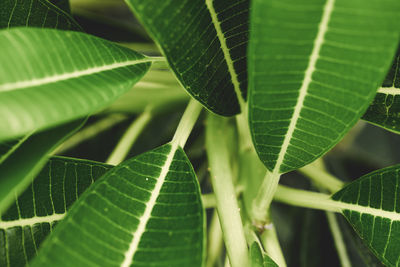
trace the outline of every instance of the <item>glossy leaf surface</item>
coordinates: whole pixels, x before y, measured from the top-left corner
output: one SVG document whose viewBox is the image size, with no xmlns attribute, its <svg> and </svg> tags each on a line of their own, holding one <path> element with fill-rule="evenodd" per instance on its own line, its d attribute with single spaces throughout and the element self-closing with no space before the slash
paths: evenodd
<svg viewBox="0 0 400 267">
<path fill-rule="evenodd" d="M 255 0 L 252 4 L 249 49 L 249 119 L 254 143 L 260 157 L 269 170 L 278 173 L 284 173 L 301 167 L 311 162 L 333 147 L 364 113 L 382 82 L 392 60 L 398 40 L 398 32 L 400 20 L 400 2 L 393 0 L 383 1 L 316 0 L 301 2 L 294 0 L 273 0 L 269 1 Z"/>
<path fill-rule="evenodd" d="M 25 27 L 55 28 L 65 30 L 77 30 L 81 31 L 81 28 L 68 12 L 67 7 L 69 10 L 69 5 L 68 1 L 62 0 L 46 1 L 48 0 L 1 0 L 0 19 L 0 28 L 7 28 L 20 26 Z"/>
<path fill-rule="evenodd" d="M 198 183 L 190 163 L 182 149 L 171 143 L 163 146 L 126 161 L 105 174 L 96 184 L 89 188 L 73 206 L 65 218 L 57 227 L 49 239 L 45 241 L 41 250 L 31 266 L 72 266 L 89 266 L 93 265 L 112 266 L 201 266 L 202 262 L 204 241 L 203 236 L 204 219 Z"/>
<path fill-rule="evenodd" d="M 379 88 L 378 92 L 374 100 L 362 118 L 367 121 L 384 128 L 388 130 L 396 133 L 400 133 L 400 53 L 400 49 L 396 56 L 392 66 L 381 88 Z"/>
<path fill-rule="evenodd" d="M 341 209 L 343 214 L 363 240 L 379 259 L 387 266 L 398 266 L 400 262 L 400 196 L 400 165 L 394 166 L 376 171 L 366 175 L 350 184 L 332 196 L 332 199 L 341 203 Z"/>
<path fill-rule="evenodd" d="M 131 50 L 116 45 L 110 42 L 78 32 L 70 32 L 45 29 L 18 28 L 0 31 L 0 61 L 8 63 L 0 65 L 0 140 L 5 140 L 20 136 L 34 130 L 43 129 L 89 115 L 105 106 L 130 89 L 145 73 L 149 68 L 151 60 Z"/>
<path fill-rule="evenodd" d="M 62 219 L 69 208 L 77 199 L 92 183 L 103 175 L 111 166 L 105 164 L 84 160 L 60 157 L 52 157 L 31 184 L 5 212 L 0 217 L 0 266 L 11 266 L 15 267 L 24 266 L 36 255 L 41 244 L 45 237 L 51 233 L 58 221 Z"/>
<path fill-rule="evenodd" d="M 240 112 L 237 94 L 246 99 L 247 82 L 246 63 L 246 52 L 248 36 L 248 0 L 220 1 L 214 0 L 166 0 L 161 3 L 157 0 L 125 0 L 161 48 L 175 74 L 187 91 L 209 109 L 214 112 L 223 115 L 232 115 Z"/>
<path fill-rule="evenodd" d="M 13 143 L 9 150 L 0 157 L 0 171 L 1 175 L 0 180 L 0 213 L 4 212 L 9 206 L 15 198 L 15 196 L 23 192 L 47 161 L 48 155 L 72 133 L 81 127 L 84 121 L 83 120 L 79 120 L 41 132 L 26 136 L 16 143 Z"/>
</svg>

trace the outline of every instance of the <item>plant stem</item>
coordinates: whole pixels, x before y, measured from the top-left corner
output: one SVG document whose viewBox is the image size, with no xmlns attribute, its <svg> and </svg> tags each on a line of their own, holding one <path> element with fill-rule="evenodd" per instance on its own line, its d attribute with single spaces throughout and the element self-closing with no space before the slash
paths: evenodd
<svg viewBox="0 0 400 267">
<path fill-rule="evenodd" d="M 333 193 L 339 191 L 344 186 L 344 182 L 340 180 L 334 176 L 330 174 L 322 168 L 318 167 L 318 165 L 321 165 L 319 161 L 323 161 L 320 159 L 298 170 L 299 172 L 303 174 L 309 178 L 318 185 L 325 188 L 331 192 Z"/>
<path fill-rule="evenodd" d="M 138 137 L 143 130 L 150 121 L 152 116 L 151 115 L 151 111 L 147 108 L 140 116 L 136 118 L 128 128 L 111 154 L 105 163 L 113 165 L 117 165 L 123 161 L 126 157 L 135 141 L 136 141 Z"/>
<path fill-rule="evenodd" d="M 217 260 L 220 256 L 222 251 L 223 245 L 222 233 L 217 211 L 215 209 L 212 216 L 211 222 L 208 233 L 208 241 L 207 254 L 206 267 L 214 267 Z"/>
<path fill-rule="evenodd" d="M 227 251 L 230 261 L 232 267 L 237 267 L 248 266 L 248 250 L 239 208 L 233 183 L 233 177 L 229 160 L 229 156 L 224 137 L 224 125 L 226 121 L 221 117 L 215 115 L 209 114 L 207 122 L 206 137 L 206 143 L 211 175 L 211 180 L 215 194 L 217 203 L 217 209 L 219 217 Z"/>
<path fill-rule="evenodd" d="M 286 267 L 286 262 L 281 249 L 279 241 L 277 235 L 275 227 L 271 222 L 266 228 L 262 235 L 261 236 L 261 240 L 265 250 L 268 255 L 269 256 L 277 263 L 279 267 Z"/>
<path fill-rule="evenodd" d="M 205 209 L 212 208 L 216 207 L 216 200 L 215 195 L 210 193 L 211 194 L 202 194 L 201 197 L 203 205 L 203 206 Z"/>
<path fill-rule="evenodd" d="M 128 117 L 122 114 L 116 113 L 105 117 L 98 121 L 86 127 L 79 131 L 68 139 L 59 147 L 57 149 L 53 154 L 60 154 L 82 143 L 83 142 L 92 138 L 104 131 L 111 128 L 117 124 L 127 119 Z"/>
<path fill-rule="evenodd" d="M 274 200 L 280 202 L 295 206 L 316 209 L 323 210 L 327 211 L 340 212 L 342 206 L 346 205 L 346 203 L 341 203 L 330 199 L 330 195 L 303 190 L 291 188 L 285 186 L 279 185 L 274 196 Z"/>
<path fill-rule="evenodd" d="M 337 220 L 334 213 L 330 212 L 326 212 L 326 214 L 329 226 L 333 236 L 334 241 L 342 267 L 351 267 L 351 262 L 349 258 L 347 253 L 346 246 L 343 239 L 342 233 L 339 227 Z"/>
<path fill-rule="evenodd" d="M 203 106 L 194 99 L 191 99 L 180 121 L 176 131 L 172 140 L 172 143 L 181 147 L 182 148 L 184 148 L 186 142 L 199 116 Z"/>
<path fill-rule="evenodd" d="M 252 208 L 252 214 L 253 224 L 258 227 L 262 228 L 269 223 L 268 212 L 269 214 L 269 207 L 273 199 L 275 193 L 279 183 L 280 175 L 281 174 L 267 171 L 256 197 L 253 201 Z"/>
</svg>

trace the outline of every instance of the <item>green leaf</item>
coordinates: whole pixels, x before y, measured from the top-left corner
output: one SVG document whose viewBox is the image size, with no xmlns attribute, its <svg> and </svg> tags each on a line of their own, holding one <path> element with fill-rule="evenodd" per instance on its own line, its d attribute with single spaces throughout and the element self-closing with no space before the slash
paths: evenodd
<svg viewBox="0 0 400 267">
<path fill-rule="evenodd" d="M 251 245 L 250 250 L 250 257 L 251 267 L 278 267 L 278 265 L 264 252 L 262 252 L 262 250 L 257 242 L 255 242 Z"/>
<path fill-rule="evenodd" d="M 221 115 L 233 115 L 240 112 L 239 104 L 246 98 L 247 83 L 246 60 L 246 52 L 248 36 L 248 0 L 223 1 L 201 0 L 203 1 L 168 0 L 160 2 L 156 0 L 125 0 L 160 47 L 177 77 L 188 92 L 210 110 Z"/>
<path fill-rule="evenodd" d="M 316 0 L 308 1 L 288 0 L 252 1 L 249 49 L 249 121 L 255 147 L 261 159 L 270 171 L 277 173 L 284 173 L 301 167 L 311 162 L 332 148 L 357 121 L 365 111 L 376 93 L 377 88 L 381 85 L 397 45 L 400 16 L 400 2 L 396 0 L 383 1 L 379 0 L 364 1 L 360 0 Z"/>
<path fill-rule="evenodd" d="M 60 8 L 61 9 L 65 12 L 69 14 L 71 13 L 70 5 L 69 0 L 47 0 L 49 1 L 54 5 Z"/>
<path fill-rule="evenodd" d="M 379 88 L 378 92 L 374 100 L 362 118 L 367 121 L 371 123 L 379 126 L 396 133 L 400 133 L 400 49 L 399 49 L 392 66 L 381 88 Z"/>
<path fill-rule="evenodd" d="M 37 133 L 23 138 L 12 146 L 9 151 L 0 157 L 0 214 L 6 210 L 15 198 L 15 196 L 23 192 L 47 161 L 49 154 L 71 134 L 82 126 L 83 121 L 79 120 L 42 132 Z"/>
<path fill-rule="evenodd" d="M 340 206 L 343 214 L 366 244 L 383 263 L 388 266 L 398 266 L 400 262 L 400 196 L 400 164 L 394 166 L 379 170 L 366 175 L 350 184 L 332 196 L 332 199 L 341 203 Z"/>
<path fill-rule="evenodd" d="M 67 10 L 62 8 L 70 7 L 68 1 L 62 0 L 47 1 L 47 0 L 1 0 L 0 21 L 0 29 L 20 26 L 29 27 L 55 28 L 65 30 L 74 30 L 81 31 L 82 29 L 72 17 Z"/>
<path fill-rule="evenodd" d="M 0 216 L 0 266 L 11 266 L 15 267 L 24 266 L 36 255 L 41 244 L 45 237 L 51 233 L 58 221 L 62 219 L 73 202 L 77 200 L 78 196 L 90 186 L 95 181 L 103 175 L 111 166 L 105 164 L 84 160 L 59 157 L 52 157 L 31 184 L 18 198 L 7 211 Z"/>
<path fill-rule="evenodd" d="M 0 31 L 0 62 L 8 62 L 0 66 L 0 141 L 14 138 L 35 130 L 40 130 L 86 116 L 101 109 L 127 91 L 146 73 L 152 60 L 130 50 L 101 39 L 78 32 L 70 32 L 45 29 L 22 28 Z"/>
<path fill-rule="evenodd" d="M 109 171 L 97 182 L 85 192 L 73 206 L 63 221 L 59 224 L 50 237 L 44 243 L 37 257 L 33 261 L 32 266 L 94 266 L 161 266 L 202 266 L 204 246 L 204 216 L 201 202 L 199 186 L 191 165 L 182 149 L 173 142 L 126 161 Z"/>
</svg>

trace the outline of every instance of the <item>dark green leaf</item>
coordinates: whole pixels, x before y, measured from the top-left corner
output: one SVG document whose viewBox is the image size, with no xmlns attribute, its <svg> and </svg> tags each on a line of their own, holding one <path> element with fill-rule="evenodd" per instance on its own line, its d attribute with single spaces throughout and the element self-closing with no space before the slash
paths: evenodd
<svg viewBox="0 0 400 267">
<path fill-rule="evenodd" d="M 188 92 L 213 112 L 223 115 L 232 115 L 240 112 L 238 95 L 242 98 L 246 97 L 247 84 L 246 61 L 246 51 L 248 36 L 248 0 L 221 1 L 203 0 L 194 0 L 190 1 L 182 0 L 167 0 L 160 2 L 156 0 L 125 0 L 161 48 L 175 74 Z"/>
<path fill-rule="evenodd" d="M 332 196 L 332 199 L 344 204 L 339 205 L 343 214 L 363 240 L 379 259 L 387 266 L 398 266 L 400 262 L 400 192 L 400 164 L 370 173 L 353 182 Z"/>
<path fill-rule="evenodd" d="M 260 157 L 269 170 L 275 173 L 284 173 L 301 167 L 311 162 L 332 148 L 357 121 L 365 111 L 375 95 L 377 88 L 381 85 L 394 54 L 398 42 L 400 23 L 400 2 L 396 0 L 383 1 L 379 0 L 364 1 L 360 0 L 312 0 L 308 1 L 288 0 L 253 0 L 252 5 L 249 53 L 249 120 L 255 146 Z"/>
<path fill-rule="evenodd" d="M 142 154 L 119 165 L 108 172 L 95 184 L 87 190 L 72 207 L 63 221 L 59 224 L 50 237 L 43 245 L 41 250 L 31 266 L 94 266 L 164 266 L 201 266 L 203 255 L 204 218 L 198 183 L 190 163 L 182 149 L 171 143 Z"/>
<path fill-rule="evenodd" d="M 46 1 L 48 0 L 1 0 L 0 19 L 0 29 L 20 26 L 29 27 L 33 27 L 54 28 L 66 30 L 76 30 L 81 31 L 81 28 L 68 12 L 63 8 L 69 7 L 68 1 L 62 0 Z M 58 3 L 61 6 L 57 7 Z"/>
<path fill-rule="evenodd" d="M 34 130 L 40 130 L 86 116 L 102 108 L 130 89 L 147 71 L 152 60 L 131 50 L 116 45 L 110 42 L 78 32 L 71 32 L 46 29 L 22 28 L 0 31 L 0 62 L 8 62 L 0 66 L 0 141 L 10 139 L 21 136 Z"/>
<path fill-rule="evenodd" d="M 15 196 L 23 192 L 40 170 L 46 162 L 49 154 L 66 138 L 72 133 L 81 127 L 83 120 L 76 121 L 42 132 L 36 133 L 31 136 L 24 138 L 20 142 L 13 146 L 11 150 L 1 158 L 0 165 L 0 171 L 1 175 L 0 180 L 0 214 L 5 211 L 15 198 Z"/>
<path fill-rule="evenodd" d="M 58 7 L 64 11 L 65 12 L 69 14 L 70 14 L 71 10 L 70 9 L 70 5 L 69 0 L 47 0 L 49 1 L 54 5 Z"/>
<path fill-rule="evenodd" d="M 400 133 L 400 51 L 399 49 L 392 66 L 382 86 L 379 90 L 374 100 L 362 118 L 367 121 L 384 128 L 388 130 L 396 133 Z"/>
<path fill-rule="evenodd" d="M 89 187 L 92 183 L 103 175 L 111 166 L 105 164 L 84 160 L 59 157 L 52 157 L 31 184 L 18 198 L 13 204 L 0 218 L 0 266 L 8 266 L 19 267 L 26 266 L 28 262 L 35 256 L 42 242 L 47 235 L 51 233 L 57 222 L 65 216 L 66 212 L 79 195 Z"/>
</svg>

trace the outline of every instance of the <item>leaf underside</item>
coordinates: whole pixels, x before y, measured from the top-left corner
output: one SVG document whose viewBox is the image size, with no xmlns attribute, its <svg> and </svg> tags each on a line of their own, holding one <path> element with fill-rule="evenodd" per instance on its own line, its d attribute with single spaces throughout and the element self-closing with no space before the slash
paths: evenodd
<svg viewBox="0 0 400 267">
<path fill-rule="evenodd" d="M 173 149 L 172 145 L 168 144 L 153 150 L 142 154 L 119 165 L 108 172 L 97 182 L 85 192 L 79 200 L 74 204 L 64 220 L 59 224 L 50 237 L 45 241 L 39 254 L 33 262 L 32 266 L 43 266 L 44 262 L 48 266 L 87 266 L 91 265 L 110 266 L 185 266 L 201 266 L 203 254 L 203 212 L 198 184 L 191 165 L 182 149 Z"/>
<path fill-rule="evenodd" d="M 313 0 L 301 4 L 295 0 L 282 1 L 278 0 L 265 1 L 255 0 L 252 4 L 252 16 L 249 47 L 249 119 L 254 143 L 259 156 L 269 170 L 279 173 L 284 173 L 301 167 L 311 162 L 333 147 L 358 120 L 365 111 L 381 84 L 392 59 L 398 40 L 400 2 L 393 0 L 386 1 L 372 0 L 367 2 L 360 0 L 351 1 L 345 0 Z"/>
<path fill-rule="evenodd" d="M 19 267 L 26 266 L 29 261 L 36 255 L 38 250 L 46 236 L 50 234 L 59 220 L 63 218 L 69 208 L 77 199 L 92 183 L 103 175 L 111 166 L 104 164 L 90 161 L 60 157 L 52 157 L 31 184 L 18 198 L 6 212 L 0 216 L 0 266 L 6 266 Z"/>
<path fill-rule="evenodd" d="M 399 49 L 392 66 L 382 86 L 379 90 L 374 100 L 368 108 L 362 119 L 384 128 L 388 130 L 396 133 L 400 133 L 400 49 Z"/>
<path fill-rule="evenodd" d="M 378 258 L 387 266 L 398 266 L 400 263 L 400 186 L 400 164 L 370 173 L 348 185 L 343 189 L 333 195 L 331 199 L 344 203 L 351 204 L 346 208 L 342 209 L 343 214 L 365 243 Z"/>
<path fill-rule="evenodd" d="M 206 107 L 217 114 L 230 116 L 240 112 L 238 100 L 235 91 L 240 93 L 246 98 L 247 83 L 246 60 L 246 52 L 248 37 L 248 0 L 219 1 L 191 0 L 167 0 L 160 2 L 156 0 L 125 0 L 154 39 L 160 46 L 171 67 L 186 90 Z M 208 2 L 210 6 L 206 7 Z"/>
<path fill-rule="evenodd" d="M 143 56 L 131 50 L 116 45 L 112 43 L 83 33 L 31 28 L 16 28 L 0 31 L 0 61 L 8 63 L 0 65 L 0 141 L 14 138 L 35 130 L 40 130 L 90 115 L 102 108 L 130 89 L 147 71 L 151 63 Z"/>
<path fill-rule="evenodd" d="M 23 27 L 30 27 L 53 28 L 65 30 L 71 30 L 82 31 L 82 29 L 67 11 L 67 6 L 69 9 L 69 5 L 68 1 L 58 0 L 53 1 L 41 0 L 1 0 L 0 19 L 0 28 Z M 56 5 L 60 4 L 60 6 Z"/>
</svg>

